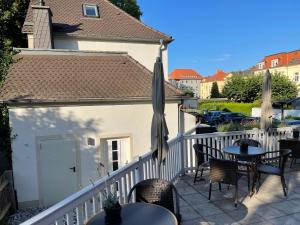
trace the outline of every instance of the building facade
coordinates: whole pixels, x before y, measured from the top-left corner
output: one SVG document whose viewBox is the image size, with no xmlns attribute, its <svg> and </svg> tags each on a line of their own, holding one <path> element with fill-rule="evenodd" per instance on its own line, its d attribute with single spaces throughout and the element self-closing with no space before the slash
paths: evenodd
<svg viewBox="0 0 300 225">
<path fill-rule="evenodd" d="M 298 86 L 300 85 L 300 50 L 295 50 L 295 51 L 279 53 L 267 56 L 255 66 L 251 69 L 253 70 L 255 74 L 264 73 L 268 68 L 271 73 L 273 73 L 277 72 L 286 76 Z"/>
<path fill-rule="evenodd" d="M 31 0 L 23 28 L 28 38 L 28 49 L 18 49 L 19 53 L 15 57 L 15 61 L 10 68 L 6 79 L 0 93 L 0 100 L 9 105 L 9 118 L 14 133 L 18 136 L 12 143 L 12 158 L 14 183 L 20 207 L 49 206 L 59 201 L 94 181 L 107 172 L 100 170 L 103 164 L 106 171 L 114 171 L 141 155 L 150 150 L 150 139 L 151 121 L 153 113 L 151 101 L 152 93 L 152 69 L 160 48 L 167 76 L 167 45 L 172 41 L 171 37 L 145 25 L 130 16 L 106 0 L 73 0 L 72 4 L 64 0 L 46 1 Z M 179 107 L 185 99 L 180 91 L 165 82 L 166 100 L 165 113 L 171 139 L 179 132 L 192 127 L 195 122 L 184 116 Z"/>
<path fill-rule="evenodd" d="M 202 76 L 195 71 L 191 69 L 175 69 L 175 70 L 171 72 L 168 78 L 170 83 L 171 83 L 176 87 L 180 89 L 189 89 L 194 92 L 194 96 L 199 97 L 199 89 L 201 81 L 203 78 Z"/>
<path fill-rule="evenodd" d="M 211 95 L 211 91 L 213 83 L 216 82 L 218 86 L 219 92 L 221 93 L 224 87 L 225 82 L 227 78 L 231 76 L 231 74 L 229 73 L 227 73 L 221 70 L 217 70 L 215 74 L 211 75 L 212 76 L 205 77 L 201 80 L 200 87 L 199 95 L 201 99 L 209 99 Z"/>
</svg>

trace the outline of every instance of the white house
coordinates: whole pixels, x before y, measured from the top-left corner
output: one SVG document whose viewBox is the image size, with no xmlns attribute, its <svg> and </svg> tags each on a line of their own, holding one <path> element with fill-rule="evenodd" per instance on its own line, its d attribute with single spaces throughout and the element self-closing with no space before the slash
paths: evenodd
<svg viewBox="0 0 300 225">
<path fill-rule="evenodd" d="M 99 177 L 99 164 L 103 163 L 109 172 L 115 170 L 150 149 L 150 131 L 152 115 L 151 96 L 152 73 L 151 71 L 158 53 L 159 43 L 162 38 L 164 46 L 163 60 L 167 76 L 167 45 L 173 39 L 143 24 L 125 13 L 106 0 L 58 0 L 52 1 L 48 0 L 38 6 L 35 1 L 31 1 L 23 28 L 23 32 L 28 34 L 28 49 L 19 49 L 20 53 L 16 55 L 0 93 L 0 99 L 9 105 L 9 117 L 13 132 L 17 136 L 12 145 L 12 155 L 14 182 L 20 207 L 37 206 L 48 206 L 77 191 Z M 184 129 L 183 124 L 188 128 L 195 122 L 192 118 L 185 118 L 178 108 L 185 99 L 177 89 L 166 83 L 166 118 L 171 138 Z"/>
<path fill-rule="evenodd" d="M 196 97 L 199 97 L 199 89 L 201 81 L 203 78 L 201 75 L 194 70 L 192 69 L 174 69 L 170 74 L 168 78 L 170 82 L 171 83 L 176 87 L 184 90 L 185 89 L 189 89 L 193 92 Z"/>
</svg>

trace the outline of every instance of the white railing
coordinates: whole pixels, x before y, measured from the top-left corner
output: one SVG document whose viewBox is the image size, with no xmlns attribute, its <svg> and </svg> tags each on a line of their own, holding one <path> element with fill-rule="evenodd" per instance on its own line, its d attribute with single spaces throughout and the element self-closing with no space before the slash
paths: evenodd
<svg viewBox="0 0 300 225">
<path fill-rule="evenodd" d="M 90 218 L 97 213 L 102 210 L 102 202 L 103 196 L 102 194 L 106 187 L 110 188 L 117 187 L 120 204 L 125 204 L 130 190 L 133 186 L 135 184 L 142 180 L 152 178 L 158 178 L 158 165 L 157 161 L 152 160 L 152 153 L 148 153 L 120 169 L 111 173 L 109 177 L 104 177 L 67 198 L 28 220 L 21 224 L 24 225 L 39 224 L 46 225 L 50 224 L 61 225 L 69 225 L 73 224 L 82 225 Z M 161 168 L 161 178 L 166 180 L 173 181 L 184 171 L 182 153 L 181 141 L 182 137 L 179 136 L 167 142 L 169 143 L 170 150 L 165 162 Z"/>
<path fill-rule="evenodd" d="M 208 146 L 214 148 L 222 150 L 225 147 L 232 145 L 234 141 L 243 138 L 250 138 L 259 141 L 262 145 L 265 151 L 269 151 L 273 152 L 279 150 L 279 144 L 278 140 L 286 138 L 292 137 L 292 127 L 285 127 L 283 128 L 272 129 L 268 132 L 264 132 L 263 130 L 256 129 L 244 131 L 224 132 L 218 132 L 207 134 L 188 135 L 184 135 L 184 143 L 183 143 L 185 151 L 184 152 L 184 167 L 187 172 L 192 172 L 196 167 L 196 158 L 193 148 L 193 144 L 200 143 Z M 210 149 L 205 149 L 211 154 L 218 157 L 214 151 Z"/>
<path fill-rule="evenodd" d="M 58 225 L 69 225 L 74 224 L 81 225 L 98 212 L 102 210 L 102 193 L 106 187 L 112 188 L 117 186 L 119 200 L 121 204 L 127 203 L 127 196 L 132 186 L 142 180 L 152 178 L 158 177 L 158 168 L 157 161 L 153 161 L 151 153 L 147 153 L 139 158 L 120 169 L 114 172 L 108 177 L 101 178 L 93 184 L 88 186 L 23 223 L 22 225 L 42 224 L 43 225 L 53 224 Z M 161 167 L 161 178 L 171 181 L 175 181 L 182 173 L 193 171 L 196 165 L 196 161 L 194 151 L 192 145 L 197 142 L 204 144 L 217 149 L 222 149 L 226 146 L 232 145 L 235 140 L 242 138 L 252 138 L 261 142 L 266 150 L 270 151 L 274 151 L 278 149 L 278 139 L 292 136 L 292 128 L 283 128 L 275 129 L 267 133 L 257 129 L 248 131 L 226 132 L 219 132 L 207 134 L 194 134 L 195 128 L 182 135 L 179 135 L 175 138 L 169 141 L 170 150 L 166 158 L 165 164 Z"/>
</svg>

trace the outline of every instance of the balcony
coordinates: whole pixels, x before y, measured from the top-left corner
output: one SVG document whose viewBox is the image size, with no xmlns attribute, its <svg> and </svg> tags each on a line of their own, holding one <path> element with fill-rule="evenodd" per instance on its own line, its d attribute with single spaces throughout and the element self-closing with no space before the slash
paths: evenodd
<svg viewBox="0 0 300 225">
<path fill-rule="evenodd" d="M 251 197 L 247 196 L 247 181 L 242 179 L 239 183 L 239 203 L 236 209 L 232 199 L 232 188 L 227 189 L 227 185 L 223 185 L 222 192 L 219 192 L 217 186 L 213 188 L 211 201 L 208 201 L 208 172 L 205 173 L 206 180 L 193 184 L 193 174 L 196 164 L 194 152 L 192 146 L 196 141 L 215 148 L 221 149 L 232 144 L 236 140 L 242 138 L 251 138 L 260 141 L 267 151 L 275 151 L 279 149 L 278 140 L 283 138 L 292 137 L 292 127 L 275 129 L 268 132 L 255 129 L 250 131 L 227 132 L 207 134 L 194 134 L 194 129 L 169 141 L 170 150 L 161 171 L 161 178 L 174 182 L 178 190 L 180 197 L 180 206 L 183 219 L 182 225 L 195 224 L 295 224 L 300 223 L 300 171 L 296 166 L 286 171 L 286 178 L 289 189 L 287 198 L 283 195 L 279 178 L 271 176 L 264 177 L 261 188 L 258 193 Z M 131 187 L 141 180 L 158 177 L 157 170 L 157 162 L 153 161 L 151 157 L 151 153 L 147 153 L 124 167 L 114 172 L 108 177 L 104 177 L 93 184 L 83 189 L 23 223 L 23 225 L 36 224 L 53 224 L 58 225 L 62 224 L 67 225 L 76 224 L 81 225 L 98 212 L 102 210 L 102 196 L 101 192 L 105 189 L 105 181 L 108 186 L 118 186 L 118 190 L 119 200 L 121 204 L 127 203 L 127 196 Z"/>
</svg>

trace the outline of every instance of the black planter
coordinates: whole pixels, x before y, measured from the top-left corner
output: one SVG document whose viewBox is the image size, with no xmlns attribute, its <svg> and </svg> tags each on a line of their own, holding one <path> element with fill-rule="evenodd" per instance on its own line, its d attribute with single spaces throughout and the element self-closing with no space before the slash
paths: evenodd
<svg viewBox="0 0 300 225">
<path fill-rule="evenodd" d="M 113 225 L 120 224 L 122 220 L 121 217 L 121 209 L 122 209 L 119 203 L 118 203 L 115 208 L 111 208 L 107 209 L 108 208 L 104 208 L 105 214 L 105 223 L 108 225 Z"/>
<path fill-rule="evenodd" d="M 297 130 L 293 130 L 293 137 L 294 139 L 298 139 L 299 137 L 299 131 Z"/>
<path fill-rule="evenodd" d="M 248 151 L 248 144 L 241 144 L 240 147 L 240 152 L 243 153 L 247 153 Z"/>
</svg>

